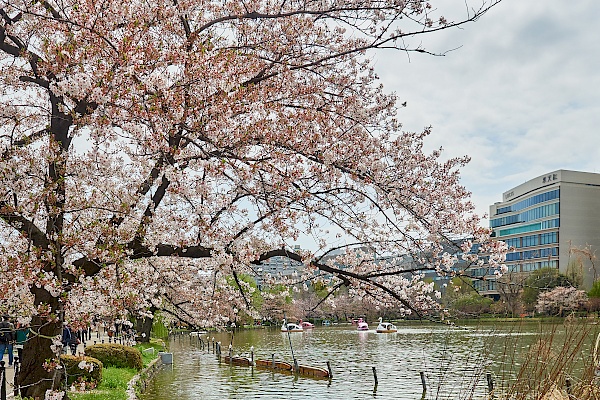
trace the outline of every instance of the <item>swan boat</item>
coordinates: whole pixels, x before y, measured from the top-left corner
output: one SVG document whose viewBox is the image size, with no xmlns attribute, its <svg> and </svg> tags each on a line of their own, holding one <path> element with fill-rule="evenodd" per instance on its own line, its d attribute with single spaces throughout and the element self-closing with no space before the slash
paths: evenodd
<svg viewBox="0 0 600 400">
<path fill-rule="evenodd" d="M 382 318 L 380 316 L 379 320 L 379 324 L 376 330 L 377 333 L 392 333 L 397 332 L 397 327 L 391 323 L 387 322 L 382 322 Z"/>
<path fill-rule="evenodd" d="M 294 323 L 288 323 L 284 318 L 283 323 L 283 324 L 281 328 L 281 332 L 303 332 L 303 330 L 302 326 Z"/>
</svg>

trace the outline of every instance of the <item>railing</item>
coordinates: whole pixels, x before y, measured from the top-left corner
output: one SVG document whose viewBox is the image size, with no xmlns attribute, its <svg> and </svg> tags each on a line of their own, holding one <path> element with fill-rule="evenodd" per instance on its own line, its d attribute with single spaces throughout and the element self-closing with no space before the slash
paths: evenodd
<svg viewBox="0 0 600 400">
<path fill-rule="evenodd" d="M 0 361 L 0 400 L 5 400 L 7 399 L 6 386 L 6 370 L 5 363 L 4 361 Z"/>
<path fill-rule="evenodd" d="M 13 382 L 14 388 L 14 395 L 15 397 L 19 396 L 20 388 L 19 381 L 20 365 L 20 361 L 19 357 L 15 357 L 14 360 L 14 378 Z M 4 400 L 5 399 L 0 399 L 0 400 Z"/>
</svg>

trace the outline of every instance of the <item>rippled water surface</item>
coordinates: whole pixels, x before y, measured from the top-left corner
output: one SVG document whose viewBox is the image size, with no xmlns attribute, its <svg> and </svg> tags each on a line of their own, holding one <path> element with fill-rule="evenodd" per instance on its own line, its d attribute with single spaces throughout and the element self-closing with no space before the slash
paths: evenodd
<svg viewBox="0 0 600 400">
<path fill-rule="evenodd" d="M 487 391 L 486 374 L 506 358 L 503 354 L 502 337 L 520 335 L 519 346 L 526 348 L 534 339 L 539 327 L 533 323 L 531 327 L 521 328 L 517 332 L 511 327 L 481 327 L 458 329 L 437 325 L 429 326 L 423 325 L 400 327 L 396 334 L 378 334 L 373 331 L 360 332 L 350 325 L 317 328 L 300 333 L 281 333 L 277 328 L 236 331 L 233 340 L 233 354 L 249 356 L 252 345 L 256 359 L 270 359 L 273 352 L 277 360 L 292 362 L 290 345 L 299 364 L 327 368 L 326 361 L 331 363 L 333 378 L 329 380 L 320 380 L 276 373 L 250 367 L 232 366 L 219 360 L 212 351 L 201 347 L 198 340 L 187 335 L 173 338 L 169 345 L 174 357 L 174 366 L 160 373 L 144 395 L 143 400 L 187 399 L 304 399 L 308 397 L 315 399 L 422 399 L 421 370 L 425 373 L 427 385 L 426 399 L 455 399 L 468 398 L 474 393 L 476 398 L 484 398 Z M 221 343 L 225 354 L 233 335 L 225 332 L 201 336 L 204 340 L 214 338 Z M 377 369 L 378 385 L 374 386 L 373 366 Z M 512 352 L 520 353 L 518 347 Z"/>
</svg>

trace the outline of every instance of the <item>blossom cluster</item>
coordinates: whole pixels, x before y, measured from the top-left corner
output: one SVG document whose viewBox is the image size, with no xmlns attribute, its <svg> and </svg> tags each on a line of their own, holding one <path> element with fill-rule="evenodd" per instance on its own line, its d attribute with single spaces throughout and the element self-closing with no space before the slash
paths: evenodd
<svg viewBox="0 0 600 400">
<path fill-rule="evenodd" d="M 256 1 L 247 3 L 198 0 L 141 2 L 67 0 L 58 2 L 19 0 L 1 3 L 3 45 L 0 49 L 0 225 L 0 262 L 3 305 L 49 337 L 59 333 L 65 318 L 76 330 L 89 326 L 94 320 L 121 321 L 151 317 L 156 309 L 198 325 L 221 326 L 243 313 L 258 317 L 250 301 L 257 293 L 256 281 L 295 287 L 299 296 L 305 282 L 320 282 L 331 291 L 346 284 L 354 296 L 374 296 L 377 308 L 399 303 L 403 313 L 422 312 L 436 306 L 437 293 L 421 272 L 425 269 L 451 275 L 458 258 L 444 248 L 451 237 L 472 238 L 472 243 L 484 243 L 489 232 L 481 228 L 467 189 L 460 182 L 460 171 L 469 157 L 445 158 L 440 150 L 426 151 L 425 141 L 432 131 L 404 132 L 397 118 L 397 95 L 384 92 L 368 50 L 383 47 L 422 51 L 420 38 L 411 45 L 413 36 L 461 25 L 484 14 L 485 6 L 455 22 L 425 0 L 338 0 L 322 2 Z M 259 264 L 274 255 L 289 257 L 305 268 L 287 276 L 262 274 Z M 43 360 L 61 351 L 56 338 L 45 342 L 31 356 L 40 362 L 26 364 L 41 373 Z M 506 248 L 494 243 L 487 247 L 490 263 L 500 270 Z M 271 309 L 288 300 L 290 291 L 267 294 Z M 290 250 L 298 240 L 311 240 L 310 251 Z M 330 295 L 326 301 L 334 307 L 337 301 Z M 397 26 L 409 22 L 406 32 Z"/>
</svg>

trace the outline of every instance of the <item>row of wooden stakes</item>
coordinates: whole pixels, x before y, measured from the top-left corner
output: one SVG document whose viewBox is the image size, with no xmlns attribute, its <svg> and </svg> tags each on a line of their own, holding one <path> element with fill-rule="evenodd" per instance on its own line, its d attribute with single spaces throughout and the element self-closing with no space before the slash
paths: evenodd
<svg viewBox="0 0 600 400">
<path fill-rule="evenodd" d="M 328 369 L 317 367 L 301 365 L 296 365 L 282 361 L 275 361 L 274 354 L 271 360 L 260 360 L 262 359 L 253 360 L 253 358 L 246 357 L 225 355 L 220 358 L 225 362 L 233 365 L 250 367 L 251 366 L 261 369 L 267 369 L 276 372 L 293 374 L 297 374 L 305 377 L 331 379 L 332 377 L 330 363 L 327 362 Z"/>
</svg>

